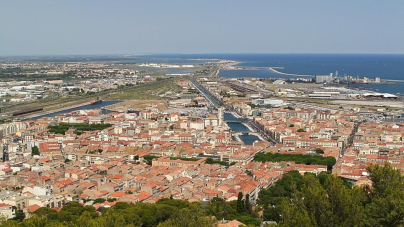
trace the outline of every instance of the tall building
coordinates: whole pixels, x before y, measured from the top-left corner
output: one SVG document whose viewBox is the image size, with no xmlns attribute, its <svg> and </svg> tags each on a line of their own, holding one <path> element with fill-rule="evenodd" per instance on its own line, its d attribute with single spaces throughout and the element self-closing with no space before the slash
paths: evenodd
<svg viewBox="0 0 404 227">
<path fill-rule="evenodd" d="M 218 112 L 219 126 L 222 126 L 224 121 L 224 109 L 222 108 L 218 108 Z"/>
<path fill-rule="evenodd" d="M 330 75 L 316 75 L 315 78 L 316 83 L 331 83 L 333 80 L 333 75 L 331 72 Z"/>
</svg>

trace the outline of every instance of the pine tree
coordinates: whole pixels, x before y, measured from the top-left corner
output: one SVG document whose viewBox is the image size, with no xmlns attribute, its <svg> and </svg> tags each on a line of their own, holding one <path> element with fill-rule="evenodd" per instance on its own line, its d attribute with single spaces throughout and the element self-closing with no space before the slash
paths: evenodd
<svg viewBox="0 0 404 227">
<path fill-rule="evenodd" d="M 245 204 L 243 198 L 243 193 L 241 192 L 239 192 L 237 202 L 237 213 L 244 213 L 245 211 Z"/>
<path fill-rule="evenodd" d="M 250 195 L 248 194 L 246 195 L 245 204 L 245 210 L 249 213 L 251 214 L 252 212 L 252 207 L 250 201 Z"/>
<path fill-rule="evenodd" d="M 384 166 L 378 165 L 373 165 L 368 167 L 368 171 L 370 172 L 370 178 L 373 182 L 369 198 L 370 203 L 367 204 L 366 209 L 368 224 L 374 226 L 402 226 L 404 223 L 404 177 L 401 171 L 394 169 L 387 161 Z"/>
</svg>

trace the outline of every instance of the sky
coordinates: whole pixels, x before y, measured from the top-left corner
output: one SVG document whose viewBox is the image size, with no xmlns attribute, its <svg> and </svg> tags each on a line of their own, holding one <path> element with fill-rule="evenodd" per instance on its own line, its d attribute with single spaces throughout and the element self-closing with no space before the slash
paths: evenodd
<svg viewBox="0 0 404 227">
<path fill-rule="evenodd" d="M 0 0 L 0 56 L 31 55 L 69 55 L 167 53 L 371 53 L 404 54 L 404 1 L 400 0 L 381 1 L 377 0 L 261 0 L 205 0 L 201 1 L 183 0 L 124 0 L 109 1 L 97 0 L 74 1 L 44 0 Z"/>
</svg>

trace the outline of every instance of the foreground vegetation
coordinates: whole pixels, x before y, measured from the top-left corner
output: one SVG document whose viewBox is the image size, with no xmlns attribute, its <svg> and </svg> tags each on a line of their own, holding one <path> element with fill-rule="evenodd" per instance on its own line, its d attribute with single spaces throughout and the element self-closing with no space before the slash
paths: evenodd
<svg viewBox="0 0 404 227">
<path fill-rule="evenodd" d="M 128 204 L 124 202 L 118 202 L 114 207 L 102 209 L 97 212 L 92 206 L 83 206 L 75 202 L 70 203 L 57 212 L 48 208 L 40 208 L 34 212 L 32 217 L 21 222 L 17 220 L 10 220 L 0 224 L 7 227 L 21 226 L 25 227 L 40 226 L 62 227 L 67 226 L 107 227 L 136 226 L 148 227 L 157 226 L 161 227 L 190 226 L 212 227 L 217 220 L 231 220 L 236 219 L 250 226 L 260 226 L 261 220 L 278 222 L 278 226 L 369 226 L 404 226 L 404 176 L 400 170 L 395 170 L 388 162 L 384 166 L 375 165 L 368 167 L 370 178 L 373 182 L 373 186 L 354 187 L 347 181 L 326 172 L 321 173 L 317 176 L 313 174 L 300 175 L 297 171 L 292 171 L 286 174 L 273 186 L 259 193 L 258 205 L 254 207 L 249 201 L 249 194 L 244 201 L 241 192 L 236 201 L 227 202 L 217 197 L 208 203 L 190 203 L 182 200 L 166 199 L 159 200 L 156 204 L 139 203 L 135 204 Z M 263 219 L 258 215 L 263 211 Z"/>
<path fill-rule="evenodd" d="M 136 226 L 149 227 L 156 226 L 163 227 L 186 226 L 213 226 L 217 219 L 224 217 L 230 219 L 238 218 L 244 221 L 250 221 L 259 226 L 258 214 L 254 213 L 250 214 L 247 208 L 252 206 L 241 200 L 228 203 L 218 198 L 208 204 L 196 203 L 190 203 L 182 200 L 166 199 L 159 200 L 156 204 L 139 203 L 135 204 L 129 204 L 125 202 L 119 202 L 112 208 L 100 209 L 101 215 L 91 206 L 83 206 L 76 202 L 72 202 L 62 208 L 60 212 L 47 208 L 41 208 L 35 211 L 32 217 L 19 223 L 17 220 L 12 220 L 2 223 L 2 226 L 6 226 L 10 227 L 15 226 L 32 227 L 30 226 L 46 227 L 78 226 L 95 227 L 113 227 Z"/>
<path fill-rule="evenodd" d="M 348 226 L 403 226 L 404 222 L 404 178 L 403 173 L 399 170 L 395 170 L 389 163 L 385 163 L 386 166 L 372 165 L 367 168 L 370 173 L 370 179 L 373 183 L 372 187 L 366 185 L 362 187 L 352 187 L 351 184 L 338 177 L 329 174 L 323 173 L 317 176 L 310 174 L 302 176 L 294 170 L 287 174 L 272 187 L 267 190 L 262 190 L 259 195 L 259 202 L 264 209 L 264 220 L 271 220 L 279 222 L 279 226 Z"/>
</svg>

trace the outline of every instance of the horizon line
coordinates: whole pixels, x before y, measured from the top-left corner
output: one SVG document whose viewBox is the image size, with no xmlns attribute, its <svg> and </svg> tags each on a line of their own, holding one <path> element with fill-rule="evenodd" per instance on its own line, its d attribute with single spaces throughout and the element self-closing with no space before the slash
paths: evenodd
<svg viewBox="0 0 404 227">
<path fill-rule="evenodd" d="M 339 52 L 332 53 L 312 52 L 308 52 L 304 53 L 300 52 L 279 52 L 275 53 L 267 52 L 189 52 L 191 53 L 183 52 L 163 52 L 159 53 L 116 53 L 94 54 L 35 54 L 13 55 L 0 55 L 0 58 L 11 57 L 51 57 L 74 56 L 124 56 L 131 55 L 135 56 L 160 55 L 193 55 L 216 54 L 220 55 L 229 54 L 263 54 L 284 55 L 341 55 L 404 55 L 404 53 L 366 53 L 360 52 L 356 53 L 352 52 L 345 53 Z"/>
</svg>

